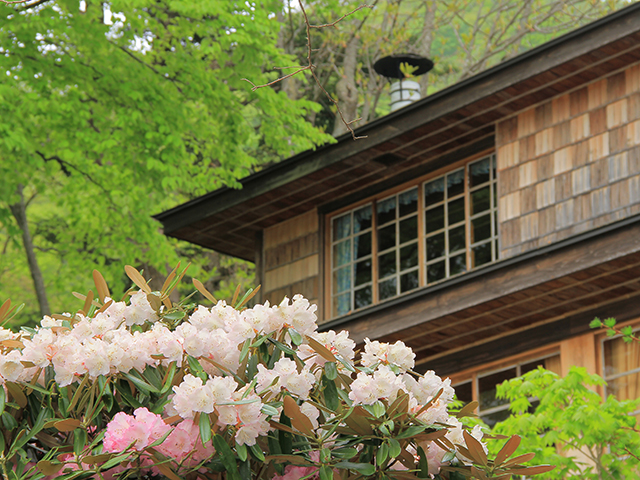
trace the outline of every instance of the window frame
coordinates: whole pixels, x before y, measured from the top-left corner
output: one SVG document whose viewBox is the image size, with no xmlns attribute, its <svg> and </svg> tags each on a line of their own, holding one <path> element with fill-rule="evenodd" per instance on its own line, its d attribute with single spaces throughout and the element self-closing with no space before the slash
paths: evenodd
<svg viewBox="0 0 640 480">
<path fill-rule="evenodd" d="M 357 311 L 361 311 L 466 273 L 492 264 L 499 261 L 500 242 L 498 213 L 499 175 L 497 169 L 497 156 L 494 148 L 488 149 L 410 181 L 382 191 L 324 215 L 324 261 L 323 269 L 325 273 L 323 283 L 325 292 L 324 307 L 327 320 L 339 318 Z M 447 275 L 429 284 L 427 279 L 426 213 L 424 187 L 427 183 L 460 169 L 464 170 L 464 190 L 460 197 L 464 199 L 465 247 L 458 255 L 464 251 L 466 258 L 464 271 L 454 275 Z M 372 213 L 371 238 L 371 303 L 359 308 L 355 308 L 354 298 L 355 284 L 355 272 L 351 270 L 350 301 L 350 310 L 340 314 L 334 313 L 334 297 L 344 294 L 347 290 L 334 293 L 334 273 L 339 267 L 334 267 L 333 257 L 334 253 L 333 220 L 347 213 L 352 212 L 371 203 Z M 415 269 L 418 273 L 418 286 L 402 292 L 400 285 L 400 276 L 412 271 L 411 267 L 401 272 L 398 266 L 394 275 L 379 279 L 378 231 L 376 207 L 380 202 L 413 189 L 417 188 L 417 238 L 418 264 Z M 492 159 L 495 173 L 487 183 L 471 187 L 469 180 L 469 165 L 485 158 Z M 491 233 L 489 238 L 471 243 L 472 220 L 487 214 L 491 217 Z M 490 208 L 472 216 L 471 212 L 471 195 L 475 191 L 488 186 L 490 191 Z M 472 248 L 485 243 L 491 243 L 491 260 L 478 267 L 472 267 Z M 380 300 L 379 285 L 383 279 L 396 277 L 396 295 Z M 400 249 L 405 245 L 400 243 L 397 227 L 401 220 L 399 216 L 395 218 L 396 226 L 396 265 L 399 264 Z M 445 237 L 448 237 L 448 231 L 445 227 Z M 448 258 L 448 249 L 444 258 Z M 352 257 L 351 265 L 355 264 Z"/>
<path fill-rule="evenodd" d="M 599 356 L 599 367 L 601 376 L 607 383 L 607 385 L 603 386 L 601 392 L 602 397 L 605 399 L 610 395 L 610 388 L 608 385 L 609 381 L 618 379 L 629 375 L 640 374 L 640 366 L 621 373 L 610 375 L 607 374 L 607 370 L 605 348 L 605 343 L 621 339 L 623 335 L 615 335 L 610 337 L 606 335 L 600 334 L 599 338 L 597 355 Z M 632 321 L 619 324 L 616 328 L 622 328 L 626 326 L 631 326 L 635 335 L 640 334 L 640 324 L 636 321 Z M 639 409 L 631 413 L 633 415 L 640 415 L 640 407 Z"/>
</svg>

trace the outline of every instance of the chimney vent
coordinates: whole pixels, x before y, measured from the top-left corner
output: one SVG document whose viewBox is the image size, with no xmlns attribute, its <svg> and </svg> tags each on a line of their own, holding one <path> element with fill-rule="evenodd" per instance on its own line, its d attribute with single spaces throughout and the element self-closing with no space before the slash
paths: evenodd
<svg viewBox="0 0 640 480">
<path fill-rule="evenodd" d="M 415 69 L 409 74 L 414 77 L 421 75 L 432 69 L 434 65 L 432 61 L 425 57 L 413 54 L 396 54 L 378 59 L 374 65 L 374 70 L 381 75 L 391 79 L 396 79 L 391 84 L 390 92 L 391 96 L 390 103 L 391 111 L 397 110 L 421 98 L 419 83 L 409 79 L 402 71 L 401 65 L 404 64 Z"/>
</svg>

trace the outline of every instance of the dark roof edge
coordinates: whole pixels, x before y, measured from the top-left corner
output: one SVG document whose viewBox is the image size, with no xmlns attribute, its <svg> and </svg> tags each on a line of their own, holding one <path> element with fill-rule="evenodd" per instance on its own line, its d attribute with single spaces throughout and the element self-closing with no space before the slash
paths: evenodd
<svg viewBox="0 0 640 480">
<path fill-rule="evenodd" d="M 459 82 L 387 115 L 379 118 L 355 130 L 357 136 L 364 136 L 369 132 L 391 121 L 399 116 L 403 116 L 447 96 L 451 96 L 473 84 L 478 83 L 488 78 L 529 60 L 575 38 L 588 34 L 620 19 L 631 13 L 640 12 L 640 1 L 606 16 L 523 53 L 515 57 Z M 288 158 L 240 180 L 242 190 L 227 187 L 223 187 L 153 216 L 164 224 L 167 233 L 183 227 L 182 222 L 176 215 L 204 203 L 217 204 L 224 204 L 226 208 L 253 197 L 247 192 L 253 184 L 259 185 L 267 177 L 277 176 L 282 172 L 289 172 L 293 165 L 301 163 L 305 160 L 315 156 L 320 152 L 327 152 L 353 141 L 350 133 L 345 133 L 336 139 L 336 143 L 326 144 L 312 150 L 307 150 Z M 361 147 L 350 152 L 349 156 L 372 146 L 370 142 L 359 140 Z M 230 199 L 220 202 L 221 197 L 228 195 L 235 196 L 235 202 Z M 209 216 L 205 213 L 202 218 Z M 207 212 L 211 214 L 216 212 Z"/>
<path fill-rule="evenodd" d="M 461 275 L 430 287 L 426 287 L 412 293 L 364 309 L 329 321 L 319 325 L 319 330 L 324 331 L 337 327 L 341 327 L 355 320 L 359 320 L 373 313 L 393 308 L 400 304 L 436 293 L 441 290 L 449 288 L 460 283 L 471 282 L 490 273 L 516 266 L 527 261 L 568 248 L 591 239 L 635 224 L 640 222 L 640 213 L 616 222 L 579 234 L 570 237 L 564 240 L 532 250 L 520 254 Z"/>
</svg>

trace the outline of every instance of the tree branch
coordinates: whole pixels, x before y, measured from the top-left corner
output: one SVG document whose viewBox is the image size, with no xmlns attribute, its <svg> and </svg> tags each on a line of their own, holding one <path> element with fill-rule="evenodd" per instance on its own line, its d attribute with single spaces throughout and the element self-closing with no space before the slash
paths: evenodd
<svg viewBox="0 0 640 480">
<path fill-rule="evenodd" d="M 356 135 L 351 125 L 361 119 L 359 118 L 349 121 L 346 120 L 342 111 L 338 103 L 327 91 L 322 84 L 315 72 L 316 67 L 313 63 L 312 59 L 313 49 L 311 43 L 311 29 L 318 29 L 330 27 L 335 27 L 338 23 L 356 12 L 365 8 L 373 8 L 373 6 L 364 4 L 349 12 L 333 22 L 321 25 L 311 25 L 304 7 L 302 0 L 298 0 L 303 15 L 306 28 L 307 42 L 307 65 L 296 67 L 281 67 L 278 69 L 289 68 L 297 68 L 296 71 L 272 81 L 264 84 L 258 85 L 246 78 L 241 79 L 247 82 L 252 86 L 252 91 L 262 88 L 274 85 L 297 74 L 308 70 L 318 87 L 335 107 L 340 118 L 352 136 L 353 140 L 364 138 L 367 136 L 356 136 Z"/>
</svg>

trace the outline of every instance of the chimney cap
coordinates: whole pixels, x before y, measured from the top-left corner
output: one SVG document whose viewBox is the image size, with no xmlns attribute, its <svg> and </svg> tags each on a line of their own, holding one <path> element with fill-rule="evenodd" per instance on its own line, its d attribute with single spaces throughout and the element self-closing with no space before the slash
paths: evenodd
<svg viewBox="0 0 640 480">
<path fill-rule="evenodd" d="M 397 54 L 391 55 L 378 59 L 374 65 L 374 70 L 379 74 L 386 77 L 401 79 L 405 78 L 405 75 L 401 72 L 400 67 L 401 63 L 406 63 L 418 69 L 412 73 L 415 77 L 421 75 L 432 69 L 434 65 L 433 61 L 425 57 L 415 54 L 406 53 L 404 54 Z"/>
</svg>

